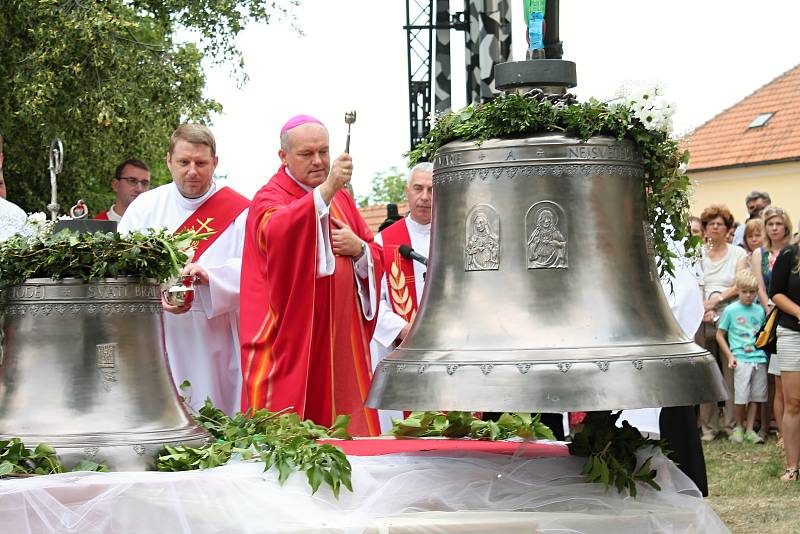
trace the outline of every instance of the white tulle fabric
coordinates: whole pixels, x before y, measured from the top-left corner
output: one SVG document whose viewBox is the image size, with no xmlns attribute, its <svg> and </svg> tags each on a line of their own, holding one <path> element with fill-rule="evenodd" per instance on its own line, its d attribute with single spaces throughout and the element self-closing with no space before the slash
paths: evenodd
<svg viewBox="0 0 800 534">
<path fill-rule="evenodd" d="M 0 513 L 3 531 L 17 534 L 182 533 L 359 533 L 390 534 L 462 532 L 520 533 L 535 532 L 591 532 L 606 533 L 677 532 L 720 533 L 729 531 L 702 498 L 693 483 L 668 460 L 660 456 L 655 460 L 661 492 L 640 486 L 638 498 L 623 497 L 598 485 L 584 483 L 579 473 L 583 460 L 571 457 L 537 458 L 471 453 L 462 457 L 427 454 L 395 454 L 376 457 L 352 457 L 354 494 L 344 490 L 337 501 L 326 486 L 312 496 L 303 474 L 293 474 L 284 486 L 278 485 L 274 470 L 264 473 L 259 463 L 237 463 L 211 470 L 179 473 L 76 473 L 0 482 Z"/>
</svg>

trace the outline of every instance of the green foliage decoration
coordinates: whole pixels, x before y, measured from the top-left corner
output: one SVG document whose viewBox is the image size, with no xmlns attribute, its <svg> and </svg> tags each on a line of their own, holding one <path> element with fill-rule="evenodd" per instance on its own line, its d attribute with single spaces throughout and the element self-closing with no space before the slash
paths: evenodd
<svg viewBox="0 0 800 534">
<path fill-rule="evenodd" d="M 630 425 L 627 421 L 623 421 L 621 428 L 615 425 L 621 413 L 597 412 L 589 412 L 583 423 L 583 429 L 574 436 L 569 448 L 571 454 L 587 458 L 581 473 L 585 476 L 587 482 L 602 483 L 607 488 L 614 486 L 621 495 L 627 490 L 633 498 L 637 495 L 637 481 L 658 490 L 662 488 L 654 481 L 657 473 L 651 466 L 652 456 L 646 459 L 637 470 L 636 452 L 643 448 L 663 449 L 663 441 L 644 438 L 638 430 Z"/>
<path fill-rule="evenodd" d="M 633 141 L 639 151 L 645 168 L 644 187 L 648 219 L 651 227 L 654 252 L 658 260 L 659 274 L 673 274 L 675 254 L 671 241 L 685 242 L 686 255 L 693 254 L 701 240 L 688 234 L 688 214 L 690 182 L 684 171 L 690 155 L 681 149 L 678 141 L 670 136 L 668 124 L 647 101 L 656 95 L 646 94 L 636 100 L 617 102 L 602 102 L 592 99 L 584 103 L 569 104 L 555 103 L 529 95 L 512 93 L 501 95 L 489 103 L 468 106 L 462 110 L 439 116 L 429 135 L 407 154 L 411 166 L 420 161 L 432 161 L 437 150 L 448 142 L 456 140 L 474 141 L 479 144 L 491 138 L 520 137 L 541 133 L 556 132 L 584 140 L 601 135 Z"/>
<path fill-rule="evenodd" d="M 370 194 L 365 196 L 359 196 L 358 201 L 358 206 L 363 207 L 381 204 L 405 202 L 406 198 L 405 192 L 407 177 L 395 167 L 391 167 L 389 171 L 379 172 L 372 178 L 372 189 Z"/>
<path fill-rule="evenodd" d="M 413 412 L 404 420 L 392 418 L 393 425 L 390 433 L 397 437 L 433 437 L 440 436 L 450 438 L 462 438 L 466 437 L 483 440 L 506 440 L 513 437 L 517 437 L 529 439 L 543 439 L 556 440 L 549 427 L 540 421 L 540 414 L 532 415 L 528 413 L 505 413 L 500 416 L 497 421 L 484 421 L 475 417 L 472 413 L 456 411 L 446 412 L 428 412 Z"/>
<path fill-rule="evenodd" d="M 341 449 L 329 444 L 320 444 L 315 440 L 332 438 L 351 439 L 346 429 L 351 416 L 340 415 L 329 429 L 307 420 L 303 421 L 295 412 L 271 412 L 267 410 L 250 411 L 236 414 L 233 419 L 217 408 L 207 398 L 196 419 L 217 440 L 201 447 L 167 446 L 157 461 L 158 471 L 181 471 L 210 468 L 226 464 L 232 459 L 263 461 L 265 472 L 273 467 L 277 470 L 279 483 L 284 483 L 293 471 L 303 471 L 314 494 L 324 482 L 329 487 L 338 499 L 342 485 L 352 492 L 350 463 Z"/>
<path fill-rule="evenodd" d="M 109 185 L 116 165 L 132 156 L 147 162 L 153 171 L 153 185 L 165 184 L 170 177 L 164 162 L 170 134 L 182 121 L 208 123 L 214 113 L 221 112 L 221 104 L 203 95 L 206 81 L 202 66 L 203 61 L 231 64 L 237 82 L 245 82 L 242 57 L 234 42 L 248 22 L 270 23 L 275 15 L 282 20 L 293 20 L 292 10 L 297 0 L 247 0 L 227 1 L 205 0 L 5 0 L 0 3 L 0 133 L 5 139 L 5 170 L 9 199 L 29 212 L 43 211 L 50 197 L 48 149 L 52 137 L 61 137 L 65 147 L 63 171 L 59 176 L 59 201 L 63 209 L 83 197 L 95 214 L 109 207 L 114 199 Z M 198 44 L 180 40 L 194 38 Z"/>
<path fill-rule="evenodd" d="M 172 235 L 163 230 L 136 231 L 124 236 L 118 233 L 82 233 L 66 230 L 55 233 L 45 230 L 33 237 L 15 236 L 0 244 L 0 289 L 20 284 L 30 278 L 44 278 L 61 279 L 70 277 L 88 281 L 125 276 L 131 276 L 163 282 L 178 274 L 188 258 L 185 252 L 194 240 L 205 238 L 208 234 L 199 234 L 186 231 Z"/>
<path fill-rule="evenodd" d="M 64 468 L 57 456 L 55 449 L 46 443 L 40 443 L 33 449 L 27 448 L 21 440 L 17 437 L 13 438 L 0 440 L 0 478 L 19 476 L 46 475 L 70 471 Z M 71 471 L 89 471 L 104 472 L 109 471 L 104 465 L 88 460 L 82 460 L 73 467 Z"/>
</svg>

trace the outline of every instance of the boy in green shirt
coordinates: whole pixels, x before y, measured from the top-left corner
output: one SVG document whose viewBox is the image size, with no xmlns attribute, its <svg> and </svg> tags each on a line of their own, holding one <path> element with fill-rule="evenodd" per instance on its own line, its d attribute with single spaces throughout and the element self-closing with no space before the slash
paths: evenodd
<svg viewBox="0 0 800 534">
<path fill-rule="evenodd" d="M 756 433 L 753 427 L 758 404 L 767 401 L 767 357 L 764 351 L 755 347 L 757 334 L 765 319 L 764 308 L 754 303 L 759 285 L 756 278 L 748 269 L 737 272 L 735 283 L 738 290 L 738 301 L 731 304 L 726 307 L 719 322 L 716 339 L 720 349 L 727 358 L 729 368 L 734 369 L 734 398 L 736 425 L 730 440 L 735 442 L 764 443 L 763 438 Z M 746 433 L 743 427 L 745 416 L 746 409 Z"/>
</svg>

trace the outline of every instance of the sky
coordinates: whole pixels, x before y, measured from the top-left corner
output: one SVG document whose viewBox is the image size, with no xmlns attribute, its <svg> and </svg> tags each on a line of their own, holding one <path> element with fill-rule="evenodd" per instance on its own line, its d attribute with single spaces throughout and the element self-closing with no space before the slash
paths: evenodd
<svg viewBox="0 0 800 534">
<path fill-rule="evenodd" d="M 409 149 L 408 98 L 405 19 L 405 0 L 304 0 L 294 9 L 295 23 L 304 34 L 300 35 L 287 20 L 249 26 L 236 41 L 243 52 L 249 82 L 238 88 L 228 68 L 206 65 L 207 95 L 223 104 L 223 113 L 214 117 L 213 130 L 218 142 L 219 174 L 228 176 L 231 186 L 252 196 L 278 168 L 279 129 L 294 114 L 305 113 L 319 117 L 330 130 L 332 155 L 343 152 L 346 134 L 345 111 L 357 110 L 357 121 L 352 127 L 351 150 L 355 169 L 353 184 L 357 195 L 368 194 L 373 175 L 396 167 L 405 171 L 404 153 Z M 613 97 L 624 84 L 657 83 L 676 108 L 674 120 L 676 134 L 689 132 L 800 62 L 800 2 L 789 0 L 606 0 L 561 0 L 560 37 L 564 44 L 564 58 L 577 63 L 578 85 L 573 91 L 580 99 Z M 454 108 L 465 106 L 463 32 L 451 32 Z M 521 0 L 512 0 L 512 60 L 523 60 L 526 46 Z M 462 0 L 450 0 L 451 12 L 463 9 Z"/>
</svg>

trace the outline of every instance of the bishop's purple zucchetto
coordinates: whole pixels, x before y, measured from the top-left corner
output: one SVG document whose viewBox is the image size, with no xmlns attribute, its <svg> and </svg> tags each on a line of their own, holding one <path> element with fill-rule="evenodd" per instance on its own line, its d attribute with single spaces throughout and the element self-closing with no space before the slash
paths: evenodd
<svg viewBox="0 0 800 534">
<path fill-rule="evenodd" d="M 283 135 L 288 131 L 301 125 L 309 123 L 314 123 L 319 124 L 324 126 L 322 122 L 318 119 L 312 116 L 308 115 L 301 114 L 293 117 L 288 120 L 281 129 L 280 134 Z"/>
</svg>

